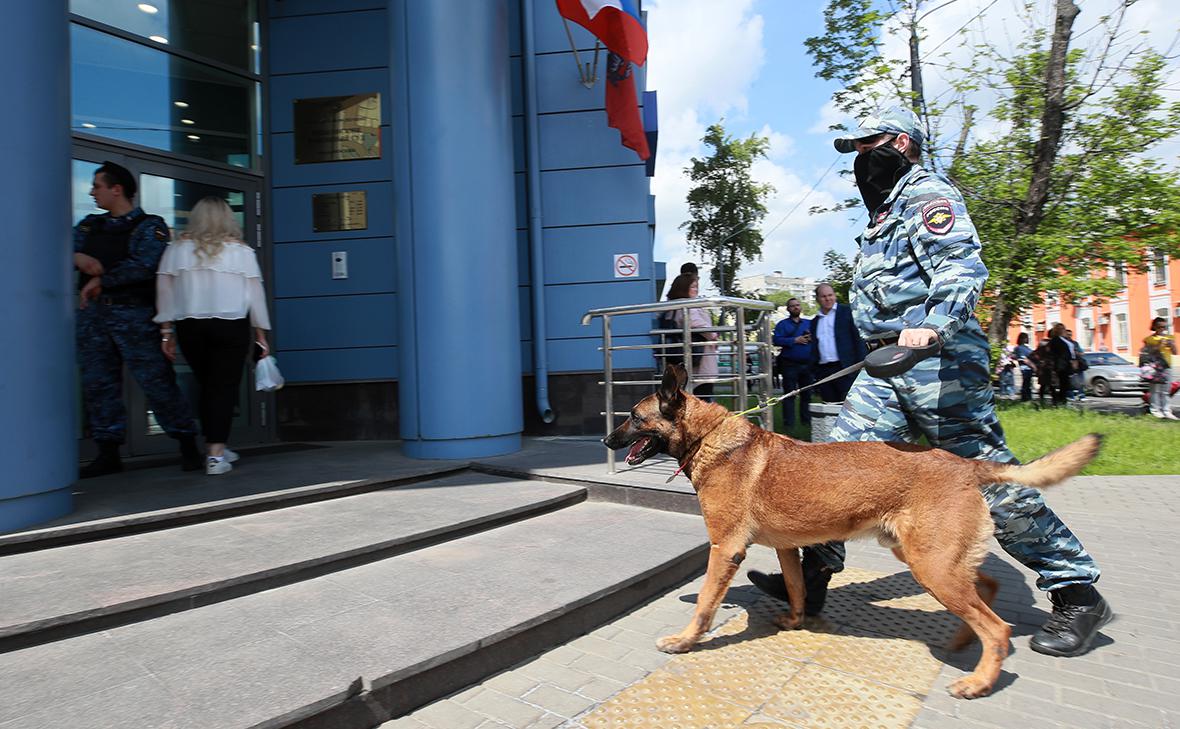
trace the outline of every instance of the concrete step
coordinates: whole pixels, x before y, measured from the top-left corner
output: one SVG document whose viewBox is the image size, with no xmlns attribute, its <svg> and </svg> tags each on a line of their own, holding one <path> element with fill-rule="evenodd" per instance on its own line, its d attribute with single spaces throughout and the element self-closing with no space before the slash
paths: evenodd
<svg viewBox="0 0 1180 729">
<path fill-rule="evenodd" d="M 188 729 L 251 727 L 373 727 L 573 637 L 703 571 L 709 548 L 701 518 L 614 504 L 587 502 L 455 540 L 301 582 L 130 625 L 0 654 L 0 725 L 5 729 L 33 729 L 126 727 Z M 339 526 L 360 527 L 351 519 Z M 287 546 L 299 547 L 293 534 Z"/>
<path fill-rule="evenodd" d="M 103 484 L 121 510 L 117 515 L 78 519 L 72 515 L 51 526 L 0 534 L 0 556 L 159 530 L 331 499 L 406 485 L 465 471 L 467 463 L 427 463 L 397 464 L 380 477 L 348 478 L 337 475 L 337 480 L 303 483 L 309 479 L 296 477 L 293 484 L 284 474 L 292 466 L 285 464 L 276 468 L 279 474 L 242 474 L 250 480 L 246 483 L 228 477 L 210 484 L 203 483 L 195 495 L 190 483 L 177 483 L 190 475 L 176 472 L 142 483 L 130 492 Z M 338 464 L 319 464 L 316 470 L 339 474 L 342 470 Z M 120 474 L 91 481 L 122 479 Z M 76 488 L 95 488 L 90 480 Z M 145 508 L 134 509 L 135 502 L 144 502 Z M 246 464 L 257 469 L 259 463 Z"/>
<path fill-rule="evenodd" d="M 179 611 L 314 577 L 566 506 L 585 499 L 585 490 L 575 486 L 504 478 L 471 472 L 410 485 L 159 531 L 0 557 L 0 650 L 9 650 Z"/>
</svg>

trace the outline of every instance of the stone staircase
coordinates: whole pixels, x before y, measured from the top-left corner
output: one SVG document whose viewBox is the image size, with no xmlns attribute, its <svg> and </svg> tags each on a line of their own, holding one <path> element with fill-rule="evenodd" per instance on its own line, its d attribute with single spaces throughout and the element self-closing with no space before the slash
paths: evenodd
<svg viewBox="0 0 1180 729">
<path fill-rule="evenodd" d="M 578 483 L 521 478 L 502 465 L 493 474 L 468 468 L 345 489 L 273 495 L 220 509 L 206 506 L 99 524 L 81 524 L 0 537 L 0 728 L 100 727 L 327 727 L 345 729 L 375 726 L 575 637 L 704 570 L 709 544 L 699 516 L 636 506 L 620 486 L 598 491 Z"/>
</svg>

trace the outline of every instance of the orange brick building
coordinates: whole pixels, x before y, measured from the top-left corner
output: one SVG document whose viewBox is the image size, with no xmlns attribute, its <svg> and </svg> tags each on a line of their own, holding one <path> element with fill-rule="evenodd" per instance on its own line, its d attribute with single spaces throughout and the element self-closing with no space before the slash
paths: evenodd
<svg viewBox="0 0 1180 729">
<path fill-rule="evenodd" d="M 1180 260 L 1170 260 L 1161 253 L 1154 255 L 1146 273 L 1127 272 L 1120 267 L 1108 269 L 1104 275 L 1118 279 L 1124 287 L 1117 295 L 1099 305 L 1074 304 L 1064 303 L 1052 292 L 1048 292 L 1042 301 L 1010 325 L 1008 341 L 1014 343 L 1019 332 L 1029 332 L 1032 347 L 1048 336 L 1048 330 L 1058 321 L 1074 332 L 1074 339 L 1087 351 L 1110 351 L 1135 362 L 1141 348 L 1143 338 L 1150 333 L 1150 321 L 1159 315 L 1168 319 L 1170 332 L 1175 332 L 1180 324 Z"/>
</svg>

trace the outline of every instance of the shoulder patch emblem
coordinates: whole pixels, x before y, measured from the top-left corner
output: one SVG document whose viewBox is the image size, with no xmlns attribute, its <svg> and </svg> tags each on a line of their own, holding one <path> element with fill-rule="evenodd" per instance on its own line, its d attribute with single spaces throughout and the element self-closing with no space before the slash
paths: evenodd
<svg viewBox="0 0 1180 729">
<path fill-rule="evenodd" d="M 885 221 L 889 214 L 889 209 L 885 209 L 878 213 L 874 221 L 874 225 L 879 225 Z"/>
<path fill-rule="evenodd" d="M 943 235 L 951 230 L 955 221 L 954 210 L 951 201 L 945 198 L 940 198 L 925 204 L 922 208 L 922 219 L 927 230 L 937 235 Z"/>
</svg>

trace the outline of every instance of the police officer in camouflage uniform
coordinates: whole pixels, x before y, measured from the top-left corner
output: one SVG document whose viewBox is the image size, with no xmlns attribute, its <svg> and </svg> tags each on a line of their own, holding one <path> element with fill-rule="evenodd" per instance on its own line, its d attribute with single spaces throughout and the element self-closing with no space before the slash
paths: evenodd
<svg viewBox="0 0 1180 729">
<path fill-rule="evenodd" d="M 904 107 L 893 107 L 865 120 L 856 132 L 834 140 L 839 152 L 858 152 L 854 167 L 857 183 L 869 213 L 868 226 L 860 237 L 850 299 L 857 328 L 871 348 L 887 344 L 920 347 L 937 340 L 942 344 L 940 355 L 923 360 L 903 375 L 881 380 L 862 371 L 855 381 L 831 434 L 834 441 L 918 441 L 923 435 L 931 445 L 967 458 L 1018 462 L 1008 448 L 995 409 L 989 374 L 989 345 L 973 312 L 988 273 L 980 257 L 980 242 L 959 191 L 945 179 L 919 166 L 923 132 L 915 115 Z M 1007 553 L 1038 574 L 1037 587 L 1048 591 L 1054 614 L 1031 640 L 1033 650 L 1055 656 L 1073 656 L 1085 652 L 1099 629 L 1113 618 L 1112 610 L 1093 586 L 1101 572 L 1076 537 L 1045 503 L 1039 491 L 1016 484 L 997 484 L 983 490 L 995 524 L 995 536 Z M 804 557 L 839 570 L 842 545 L 830 544 L 806 549 Z"/>
<path fill-rule="evenodd" d="M 170 436 L 179 440 L 184 470 L 200 469 L 203 460 L 195 442 L 196 427 L 189 405 L 177 385 L 173 369 L 161 350 L 161 338 L 173 335 L 163 331 L 151 320 L 155 314 L 155 282 L 157 268 L 170 235 L 163 218 L 147 214 L 132 202 L 136 192 L 136 180 L 126 168 L 107 161 L 95 172 L 91 193 L 97 206 L 109 212 L 85 217 L 74 229 L 74 263 L 79 272 L 79 309 L 76 320 L 76 342 L 84 402 L 91 435 L 99 449 L 98 458 L 80 470 L 81 479 L 122 471 L 119 449 L 125 439 L 126 415 L 122 395 L 122 368 L 125 364 L 143 391 L 158 423 Z"/>
</svg>

